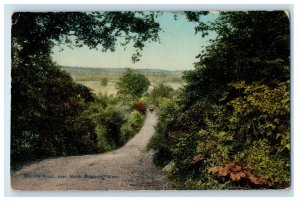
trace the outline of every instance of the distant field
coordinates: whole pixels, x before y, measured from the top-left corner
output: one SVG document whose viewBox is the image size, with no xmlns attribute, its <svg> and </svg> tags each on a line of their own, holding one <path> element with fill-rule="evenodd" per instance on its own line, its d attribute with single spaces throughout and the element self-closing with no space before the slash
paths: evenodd
<svg viewBox="0 0 300 201">
<path fill-rule="evenodd" d="M 119 79 L 125 71 L 125 68 L 117 68 L 119 69 L 111 68 L 95 68 L 73 67 L 62 67 L 62 69 L 68 72 L 76 82 L 80 83 L 90 88 L 96 94 L 102 93 L 111 94 L 116 94 L 117 92 L 115 85 Z M 151 84 L 150 88 L 158 84 L 162 83 L 171 87 L 177 89 L 184 85 L 184 81 L 181 78 L 183 71 L 170 71 L 154 69 L 138 69 L 138 71 L 146 76 L 149 80 Z M 106 78 L 108 82 L 106 86 L 101 86 L 101 79 Z"/>
</svg>

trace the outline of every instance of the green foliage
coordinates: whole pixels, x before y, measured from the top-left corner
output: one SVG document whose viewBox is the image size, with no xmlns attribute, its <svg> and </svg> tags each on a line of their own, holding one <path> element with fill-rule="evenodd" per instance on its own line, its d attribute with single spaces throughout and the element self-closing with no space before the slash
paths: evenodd
<svg viewBox="0 0 300 201">
<path fill-rule="evenodd" d="M 99 113 L 97 117 L 96 118 L 96 125 L 101 124 L 105 131 L 105 138 L 110 142 L 116 145 L 116 146 L 120 146 L 121 144 L 120 138 L 121 128 L 124 123 L 125 123 L 126 119 L 124 112 L 122 109 L 115 106 L 108 106 L 103 112 Z"/>
<path fill-rule="evenodd" d="M 105 87 L 106 85 L 107 87 L 108 80 L 105 76 L 104 78 L 101 78 L 101 85 Z"/>
<path fill-rule="evenodd" d="M 116 149 L 117 147 L 117 145 L 113 142 L 106 138 L 107 134 L 107 133 L 105 129 L 102 125 L 103 124 L 100 124 L 96 126 L 96 130 L 97 140 L 97 148 L 99 153 L 105 152 Z"/>
<path fill-rule="evenodd" d="M 290 183 L 290 161 L 289 156 L 283 157 L 273 153 L 276 152 L 278 148 L 271 147 L 269 142 L 265 139 L 254 141 L 252 145 L 236 156 L 238 162 L 245 165 L 249 169 L 254 173 L 269 183 L 269 187 L 276 188 L 285 188 L 289 187 Z"/>
<path fill-rule="evenodd" d="M 127 69 L 123 76 L 120 78 L 116 86 L 116 87 L 118 90 L 118 94 L 122 96 L 123 95 L 128 96 L 134 99 L 140 98 L 148 89 L 150 85 L 150 83 L 148 79 L 142 74 L 136 71 L 131 69 Z"/>
<path fill-rule="evenodd" d="M 137 52 L 132 57 L 133 61 L 138 61 L 141 55 L 140 51 L 143 49 L 145 41 L 158 41 L 160 29 L 160 25 L 155 21 L 158 14 L 157 12 L 71 12 L 46 12 L 42 13 L 34 12 L 15 12 L 12 17 L 12 42 L 16 45 L 22 47 L 22 57 L 37 54 L 44 54 L 49 55 L 55 41 L 69 46 L 82 47 L 84 44 L 90 48 L 97 48 L 101 47 L 103 51 L 114 51 L 117 43 L 124 46 L 132 43 Z M 123 40 L 116 40 L 121 37 Z"/>
<path fill-rule="evenodd" d="M 121 128 L 121 134 L 120 141 L 124 144 L 135 135 L 139 131 L 143 124 L 145 118 L 146 117 L 139 112 L 137 111 L 132 111 L 129 116 L 128 115 L 127 121 Z"/>
<path fill-rule="evenodd" d="M 102 94 L 100 93 L 97 97 L 97 103 L 98 103 L 100 108 L 104 108 L 104 109 L 108 107 L 109 106 L 113 106 L 118 104 L 118 102 L 117 98 L 113 95 Z"/>
<path fill-rule="evenodd" d="M 115 95 L 99 94 L 96 101 L 94 103 L 90 104 L 89 109 L 85 111 L 85 115 L 91 117 L 93 121 L 96 126 L 97 144 L 97 150 L 100 152 L 106 152 L 117 148 L 123 145 L 130 139 L 139 131 L 143 124 L 145 117 L 145 115 L 136 110 L 133 109 L 130 102 L 125 103 L 120 101 Z"/>
<path fill-rule="evenodd" d="M 215 31 L 218 35 L 205 50 L 198 56 L 200 61 L 195 65 L 195 69 L 185 73 L 184 78 L 186 85 L 175 100 L 164 98 L 159 101 L 160 116 L 155 135 L 151 141 L 150 148 L 155 149 L 154 162 L 162 167 L 167 174 L 174 182 L 177 189 L 256 189 L 269 188 L 280 189 L 290 187 L 290 130 L 289 57 L 289 21 L 283 12 L 275 12 L 222 12 L 216 22 L 205 24 L 200 19 L 200 14 L 186 13 L 189 20 L 197 23 L 196 32 L 202 32 L 205 36 L 208 31 Z"/>
<path fill-rule="evenodd" d="M 64 44 L 68 46 L 81 47 L 85 45 L 91 48 L 114 51 L 117 44 L 126 45 L 132 43 L 137 52 L 132 56 L 133 61 L 139 60 L 140 52 L 143 48 L 146 41 L 157 41 L 160 27 L 156 20 L 157 12 L 81 12 L 46 12 L 42 13 L 34 12 L 15 12 L 12 16 L 12 33 L 11 37 L 12 55 L 12 68 L 11 72 L 12 82 L 11 94 L 12 98 L 11 105 L 11 160 L 13 165 L 19 162 L 54 156 L 93 153 L 98 150 L 99 140 L 106 133 L 102 130 L 113 132 L 109 137 L 118 144 L 121 125 L 114 123 L 118 121 L 123 122 L 123 114 L 108 107 L 102 111 L 108 115 L 108 119 L 103 119 L 104 126 L 95 125 L 95 114 L 89 115 L 88 105 L 95 99 L 88 88 L 74 82 L 68 74 L 62 71 L 52 62 L 51 51 L 55 44 Z M 102 134 L 96 136 L 96 132 Z M 104 100 L 103 104 L 107 104 Z"/>
<path fill-rule="evenodd" d="M 283 147 L 279 151 L 289 150 L 290 145 L 288 140 L 290 131 L 289 126 L 290 122 L 289 117 L 290 110 L 289 105 L 290 98 L 289 97 L 289 82 L 275 83 L 271 87 L 264 84 L 256 83 L 246 86 L 244 82 L 239 82 L 232 85 L 242 93 L 240 97 L 230 101 L 230 106 L 233 106 L 234 111 L 230 119 L 231 124 L 230 127 L 240 136 L 242 141 L 246 142 L 245 138 L 250 142 L 254 139 L 268 139 L 272 146 L 279 145 Z M 247 125 L 246 127 L 242 127 L 239 125 Z"/>
<path fill-rule="evenodd" d="M 179 110 L 178 106 L 174 100 L 170 99 L 164 99 L 161 103 L 159 107 L 160 107 L 160 114 L 158 123 L 156 127 L 156 132 L 154 136 L 152 137 L 148 146 L 149 148 L 153 149 L 157 152 L 154 156 L 154 160 L 155 164 L 159 166 L 163 166 L 165 165 L 172 160 L 172 155 L 171 157 L 172 151 L 172 144 L 169 139 L 170 133 L 169 135 L 168 128 L 172 128 L 171 125 L 174 125 L 174 119 L 176 115 Z"/>
<path fill-rule="evenodd" d="M 251 85 L 246 85 L 243 81 L 232 85 L 241 92 L 241 97 L 235 99 L 230 102 L 230 104 L 234 109 L 233 113 L 229 120 L 230 120 L 229 128 L 235 132 L 235 138 L 239 139 L 238 143 L 243 143 L 245 147 L 237 158 L 237 160 L 251 168 L 256 174 L 265 179 L 270 181 L 271 184 L 276 187 L 281 186 L 288 187 L 290 180 L 290 123 L 289 116 L 290 112 L 289 103 L 289 82 L 276 83 L 275 82 L 273 88 L 263 84 L 255 83 Z M 249 153 L 256 153 L 255 157 Z"/>
<path fill-rule="evenodd" d="M 228 106 L 216 105 L 202 100 L 187 108 L 178 106 L 179 103 L 167 101 L 161 105 L 161 115 L 159 123 L 156 129 L 156 133 L 151 142 L 150 147 L 156 150 L 154 161 L 161 166 L 165 166 L 170 163 L 174 163 L 172 171 L 167 174 L 176 181 L 179 189 L 212 189 L 267 188 L 285 188 L 289 186 L 290 180 L 290 151 L 289 108 L 289 82 L 279 83 L 274 83 L 272 87 L 258 83 L 246 85 L 243 81 L 232 85 L 240 92 L 240 97 L 228 102 Z M 243 171 L 231 170 L 231 166 L 224 172 L 227 167 L 220 164 L 232 164 L 230 163 L 242 165 Z M 210 170 L 214 169 L 218 176 L 210 175 Z"/>
<path fill-rule="evenodd" d="M 150 147 L 156 150 L 155 161 L 158 165 L 164 166 L 173 161 L 176 167 L 174 171 L 170 174 L 170 177 L 177 181 L 178 188 L 183 189 L 195 188 L 197 182 L 203 182 L 210 177 L 204 170 L 209 167 L 211 163 L 216 164 L 220 161 L 228 159 L 231 147 L 229 146 L 232 138 L 228 133 L 217 131 L 216 125 L 221 127 L 226 124 L 224 107 L 212 105 L 204 101 L 200 101 L 188 110 L 181 108 L 176 101 L 167 101 L 160 106 L 160 120 L 156 129 L 156 133 L 151 142 Z M 214 161 L 215 156 L 218 160 Z"/>
<path fill-rule="evenodd" d="M 168 86 L 161 83 L 159 85 L 155 86 L 154 87 L 150 92 L 150 95 L 149 93 L 151 103 L 157 106 L 160 104 L 162 98 L 172 98 L 174 93 L 174 89 L 173 88 Z"/>
<path fill-rule="evenodd" d="M 76 84 L 69 75 L 52 64 L 42 63 L 42 61 L 28 70 L 18 66 L 12 67 L 12 83 L 11 128 L 11 157 L 13 165 L 19 162 L 53 156 L 90 153 L 94 152 L 96 147 L 95 134 L 94 130 L 95 126 L 91 121 L 89 117 L 84 115 L 83 113 L 89 103 L 95 99 L 87 88 L 79 84 Z M 37 68 L 41 65 L 44 68 Z M 29 82 L 28 77 L 33 81 Z M 28 75 L 33 71 L 32 75 Z"/>
<path fill-rule="evenodd" d="M 254 11 L 242 12 L 222 12 L 216 21 L 202 26 L 200 20 L 199 25 L 203 31 L 214 31 L 218 36 L 211 41 L 211 45 L 207 46 L 198 56 L 199 60 L 196 64 L 194 70 L 187 71 L 183 77 L 187 84 L 185 88 L 186 92 L 182 98 L 187 104 L 191 104 L 204 96 L 208 99 L 215 102 L 221 98 L 224 92 L 228 89 L 227 84 L 236 82 L 243 80 L 249 83 L 257 81 L 265 83 L 271 82 L 275 79 L 281 81 L 286 81 L 289 77 L 290 53 L 290 41 L 289 20 L 283 11 L 274 11 L 270 12 L 262 11 Z M 230 95 L 236 97 L 235 93 Z"/>
</svg>

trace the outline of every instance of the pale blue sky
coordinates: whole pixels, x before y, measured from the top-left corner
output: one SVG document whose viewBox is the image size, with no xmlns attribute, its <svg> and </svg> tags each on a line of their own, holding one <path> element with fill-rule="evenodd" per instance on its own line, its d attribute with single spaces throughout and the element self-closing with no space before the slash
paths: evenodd
<svg viewBox="0 0 300 201">
<path fill-rule="evenodd" d="M 177 21 L 174 20 L 173 14 L 169 12 L 165 12 L 158 20 L 164 32 L 160 32 L 160 39 L 161 43 L 146 43 L 146 44 L 142 52 L 142 56 L 139 62 L 136 63 L 132 63 L 131 58 L 132 54 L 136 51 L 129 44 L 124 51 L 124 47 L 117 47 L 115 52 L 102 52 L 99 50 L 91 50 L 87 47 L 77 48 L 72 49 L 62 46 L 54 48 L 52 57 L 59 65 L 68 66 L 93 67 L 100 67 L 120 68 L 124 67 L 137 68 L 147 68 L 173 70 L 185 70 L 193 68 L 193 63 L 197 61 L 195 57 L 202 50 L 202 46 L 207 45 L 210 38 L 215 37 L 215 34 L 211 33 L 210 35 L 203 39 L 200 34 L 195 35 L 194 26 L 196 25 L 187 21 L 182 15 L 178 15 Z M 202 19 L 210 21 L 216 19 L 217 15 L 213 14 L 209 14 Z M 62 47 L 64 51 L 59 51 Z"/>
</svg>

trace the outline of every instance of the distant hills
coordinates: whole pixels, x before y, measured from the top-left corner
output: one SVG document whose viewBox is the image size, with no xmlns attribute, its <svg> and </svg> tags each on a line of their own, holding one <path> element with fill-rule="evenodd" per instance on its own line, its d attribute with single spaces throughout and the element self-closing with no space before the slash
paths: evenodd
<svg viewBox="0 0 300 201">
<path fill-rule="evenodd" d="M 94 74 L 104 73 L 117 74 L 121 74 L 125 72 L 126 68 L 100 68 L 82 67 L 77 67 L 65 66 L 61 66 L 61 70 L 62 69 L 71 74 L 74 75 L 91 74 L 96 73 Z M 133 69 L 145 75 L 147 75 L 152 74 L 150 75 L 157 74 L 168 74 L 179 75 L 183 73 L 185 71 L 175 70 L 171 70 L 153 69 Z"/>
</svg>

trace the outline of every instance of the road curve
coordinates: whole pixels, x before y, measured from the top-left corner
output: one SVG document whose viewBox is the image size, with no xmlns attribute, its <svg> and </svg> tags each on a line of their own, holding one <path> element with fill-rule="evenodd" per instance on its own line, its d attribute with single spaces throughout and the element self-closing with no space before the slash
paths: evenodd
<svg viewBox="0 0 300 201">
<path fill-rule="evenodd" d="M 170 185 L 161 170 L 156 168 L 152 161 L 152 153 L 147 151 L 147 145 L 154 132 L 154 127 L 157 122 L 157 114 L 148 112 L 144 124 L 140 131 L 124 146 L 116 150 L 107 153 L 101 154 L 77 156 L 61 157 L 53 159 L 48 159 L 24 167 L 11 175 L 11 186 L 13 190 L 89 190 L 156 190 L 171 189 Z"/>
</svg>

